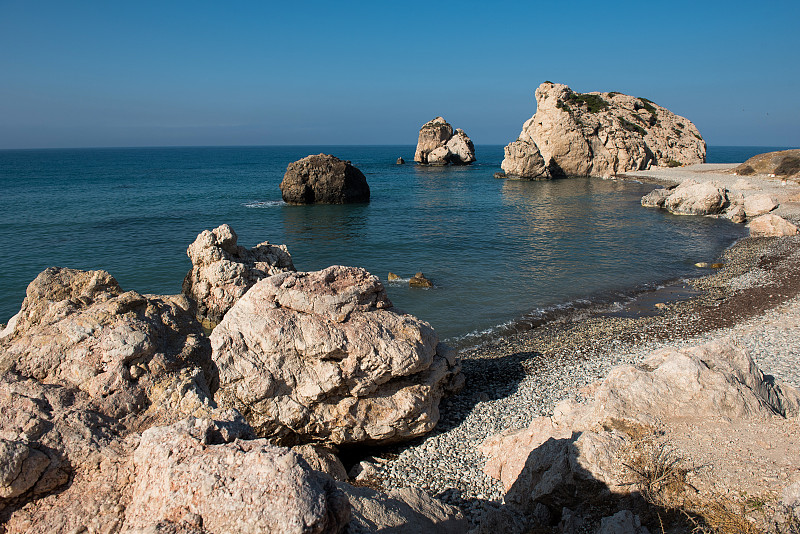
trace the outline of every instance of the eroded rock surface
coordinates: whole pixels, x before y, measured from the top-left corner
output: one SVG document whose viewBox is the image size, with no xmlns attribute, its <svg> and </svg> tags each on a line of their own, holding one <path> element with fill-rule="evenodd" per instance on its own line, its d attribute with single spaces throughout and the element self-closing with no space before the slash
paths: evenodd
<svg viewBox="0 0 800 534">
<path fill-rule="evenodd" d="M 431 430 L 439 418 L 438 403 L 445 391 L 459 386 L 463 381 L 459 362 L 454 353 L 439 343 L 436 334 L 427 323 L 394 310 L 378 278 L 359 268 L 333 266 L 321 271 L 306 273 L 282 273 L 258 282 L 231 309 L 211 336 L 214 360 L 220 370 L 221 386 L 216 398 L 221 405 L 234 407 L 241 411 L 259 435 L 289 444 L 316 441 L 335 443 L 390 443 L 420 435 Z"/>
<path fill-rule="evenodd" d="M 217 381 L 210 357 L 210 346 L 191 310 L 190 304 L 185 296 L 155 296 L 123 291 L 113 277 L 105 271 L 84 271 L 53 267 L 42 272 L 29 286 L 20 311 L 15 317 L 13 328 L 0 341 L 0 373 L 11 373 L 47 384 L 58 384 L 88 393 L 100 413 L 122 420 L 132 429 L 158 422 L 170 422 L 180 417 L 204 412 L 212 402 L 211 395 Z"/>
<path fill-rule="evenodd" d="M 356 487 L 341 483 L 337 486 L 348 495 L 353 511 L 353 518 L 350 524 L 350 532 L 356 533 L 365 532 L 391 532 L 395 534 L 462 534 L 468 532 L 470 525 L 459 509 L 434 499 L 422 490 L 415 488 L 402 488 L 383 493 L 364 487 Z"/>
<path fill-rule="evenodd" d="M 290 534 L 301 533 L 342 532 L 351 518 L 348 500 L 329 477 L 311 470 L 301 457 L 287 449 L 275 446 L 262 439 L 248 440 L 249 426 L 234 417 L 224 422 L 207 419 L 188 419 L 167 427 L 155 427 L 144 432 L 133 458 L 136 472 L 136 483 L 125 515 L 127 528 L 145 528 L 154 524 L 189 524 L 209 533 L 243 532 L 248 533 L 269 532 Z"/>
<path fill-rule="evenodd" d="M 748 355 L 738 348 L 724 342 L 713 343 L 681 349 L 663 349 L 655 352 L 638 366 L 618 366 L 603 380 L 586 390 L 586 401 L 567 400 L 557 406 L 552 417 L 535 418 L 528 428 L 504 433 L 488 439 L 481 448 L 487 458 L 485 473 L 501 480 L 507 492 L 505 502 L 530 514 L 542 504 L 556 515 L 564 507 L 576 509 L 602 491 L 624 495 L 636 489 L 631 466 L 639 454 L 651 454 L 669 442 L 677 444 L 727 428 L 732 432 L 743 421 L 775 428 L 791 424 L 800 409 L 800 392 L 761 373 Z M 708 478 L 692 480 L 693 485 L 703 491 L 714 491 L 718 473 L 710 473 Z M 688 428 L 683 434 L 674 429 Z"/>
<path fill-rule="evenodd" d="M 370 198 L 370 191 L 366 178 L 363 173 L 348 161 L 341 160 L 335 156 L 323 154 L 309 156 L 289 164 L 280 186 L 283 199 L 286 203 L 299 204 L 310 204 L 317 203 L 332 204 L 361 203 L 368 202 Z"/>
<path fill-rule="evenodd" d="M 475 162 L 475 151 L 473 143 L 463 130 L 459 129 L 453 130 L 452 126 L 441 117 L 437 117 L 423 125 L 420 130 L 414 160 L 420 163 L 434 165 L 443 165 L 452 164 L 461 165 Z"/>
<path fill-rule="evenodd" d="M 196 303 L 198 316 L 207 319 L 213 323 L 218 323 L 234 303 L 254 284 L 259 280 L 277 273 L 295 270 L 289 253 L 285 245 L 274 245 L 267 242 L 263 242 L 250 249 L 237 245 L 238 236 L 230 225 L 224 224 L 214 229 L 201 232 L 187 250 L 187 254 L 192 263 L 192 268 L 185 278 L 183 284 L 183 292 Z"/>
<path fill-rule="evenodd" d="M 605 93 L 575 93 L 567 85 L 545 82 L 536 89 L 537 111 L 533 117 L 525 122 L 518 140 L 508 146 L 502 166 L 507 175 L 528 178 L 544 178 L 563 175 L 592 176 L 610 176 L 627 171 L 645 169 L 652 165 L 681 165 L 705 162 L 706 145 L 693 123 L 646 99 L 634 97 L 615 92 Z M 539 155 L 544 160 L 544 169 L 538 163 Z"/>
</svg>

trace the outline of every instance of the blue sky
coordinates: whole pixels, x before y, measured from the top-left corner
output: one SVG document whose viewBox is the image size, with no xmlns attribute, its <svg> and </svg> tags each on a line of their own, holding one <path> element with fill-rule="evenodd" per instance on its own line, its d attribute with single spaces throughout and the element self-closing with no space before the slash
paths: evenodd
<svg viewBox="0 0 800 534">
<path fill-rule="evenodd" d="M 577 91 L 615 91 L 646 97 L 695 122 L 710 145 L 800 146 L 800 1 L 763 1 L 744 4 L 712 1 L 628 2 L 350 2 L 58 1 L 0 0 L 0 148 L 115 146 L 321 144 L 415 144 L 419 126 L 440 114 L 479 144 L 505 144 L 517 138 L 523 122 L 535 112 L 534 90 L 544 80 L 565 83 Z"/>
</svg>

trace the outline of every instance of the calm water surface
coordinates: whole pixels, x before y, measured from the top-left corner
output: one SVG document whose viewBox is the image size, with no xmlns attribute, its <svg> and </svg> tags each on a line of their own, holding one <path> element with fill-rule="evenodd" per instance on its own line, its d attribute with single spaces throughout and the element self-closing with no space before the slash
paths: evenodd
<svg viewBox="0 0 800 534">
<path fill-rule="evenodd" d="M 110 271 L 124 288 L 150 293 L 177 293 L 190 264 L 184 252 L 200 231 L 227 223 L 235 228 L 241 245 L 249 247 L 265 240 L 287 245 L 298 270 L 315 270 L 334 264 L 362 266 L 383 280 L 390 271 L 406 279 L 419 270 L 435 282 L 435 289 L 409 289 L 406 283 L 387 283 L 387 290 L 395 305 L 432 323 L 442 337 L 457 342 L 509 322 L 584 299 L 614 298 L 618 292 L 699 274 L 693 263 L 712 260 L 744 232 L 742 227 L 711 219 L 674 216 L 638 205 L 652 185 L 582 178 L 536 182 L 493 179 L 503 156 L 502 146 L 477 146 L 479 163 L 468 167 L 428 168 L 410 164 L 395 166 L 397 156 L 412 161 L 414 146 L 349 147 L 284 147 L 156 148 L 0 151 L 0 243 L 0 323 L 18 311 L 28 283 L 50 265 Z M 281 202 L 279 185 L 288 162 L 322 151 L 350 160 L 366 174 L 373 195 L 370 204 L 342 206 L 288 206 Z M 708 161 L 744 160 L 752 147 L 710 147 Z"/>
</svg>

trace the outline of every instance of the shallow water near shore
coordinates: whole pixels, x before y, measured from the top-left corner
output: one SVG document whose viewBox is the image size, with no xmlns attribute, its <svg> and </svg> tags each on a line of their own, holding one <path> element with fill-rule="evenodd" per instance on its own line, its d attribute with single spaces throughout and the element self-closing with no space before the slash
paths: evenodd
<svg viewBox="0 0 800 534">
<path fill-rule="evenodd" d="M 28 282 L 50 265 L 108 270 L 125 289 L 148 293 L 177 293 L 190 264 L 184 252 L 199 232 L 228 222 L 237 232 L 240 244 L 249 247 L 263 241 L 286 244 L 298 270 L 315 270 L 334 264 L 362 266 L 382 279 L 395 306 L 430 322 L 442 338 L 459 345 L 470 344 L 485 335 L 534 324 L 557 311 L 594 302 L 624 299 L 635 289 L 654 288 L 665 282 L 704 274 L 693 264 L 714 259 L 745 232 L 744 227 L 708 218 L 680 217 L 641 207 L 639 201 L 653 186 L 640 183 L 582 178 L 535 182 L 494 179 L 503 155 L 502 146 L 477 146 L 477 165 L 441 168 L 394 164 L 398 156 L 412 161 L 414 146 L 216 147 L 0 151 L 0 239 L 4 245 L 0 261 L 0 322 L 6 322 L 19 308 Z M 281 201 L 279 185 L 288 162 L 322 151 L 350 160 L 366 174 L 373 195 L 370 204 L 341 206 L 288 206 Z M 406 280 L 420 270 L 436 284 L 432 289 L 410 289 Z M 397 273 L 404 281 L 386 283 L 387 272 Z"/>
</svg>

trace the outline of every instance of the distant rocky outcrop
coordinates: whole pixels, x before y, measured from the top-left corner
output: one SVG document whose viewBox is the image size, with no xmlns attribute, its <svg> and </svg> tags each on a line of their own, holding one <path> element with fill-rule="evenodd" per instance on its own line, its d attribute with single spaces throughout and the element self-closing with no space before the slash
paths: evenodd
<svg viewBox="0 0 800 534">
<path fill-rule="evenodd" d="M 610 507 L 613 495 L 625 506 L 625 497 L 636 492 L 668 502 L 673 498 L 687 507 L 698 491 L 707 497 L 720 488 L 719 474 L 716 470 L 695 474 L 690 483 L 684 482 L 688 471 L 680 461 L 682 446 L 708 454 L 722 454 L 697 441 L 715 433 L 726 443 L 745 441 L 742 435 L 734 435 L 744 422 L 767 426 L 775 433 L 793 424 L 800 408 L 800 391 L 769 377 L 765 377 L 744 350 L 723 341 L 679 349 L 669 348 L 656 351 L 640 364 L 614 368 L 605 379 L 584 390 L 585 401 L 568 400 L 556 405 L 553 417 L 536 417 L 526 429 L 511 430 L 486 440 L 480 449 L 487 457 L 485 473 L 501 481 L 506 491 L 505 503 L 528 517 L 558 517 L 565 508 L 578 515 L 599 493 Z M 747 457 L 729 452 L 721 461 L 746 472 Z M 661 480 L 640 478 L 659 466 L 665 466 Z M 740 447 L 762 447 L 756 442 L 763 437 L 754 437 L 752 443 Z"/>
<path fill-rule="evenodd" d="M 204 230 L 187 249 L 187 253 L 192 263 L 192 268 L 183 281 L 183 292 L 196 303 L 198 316 L 215 324 L 222 320 L 223 316 L 248 289 L 260 279 L 282 272 L 295 270 L 289 253 L 285 245 L 274 245 L 265 241 L 248 250 L 237 244 L 238 238 L 234 230 L 226 223 L 212 230 Z"/>
<path fill-rule="evenodd" d="M 368 202 L 370 198 L 370 191 L 366 178 L 363 173 L 348 161 L 344 161 L 332 155 L 319 154 L 309 156 L 289 164 L 280 187 L 284 201 L 293 204 L 310 204 L 317 203 L 332 204 L 361 203 Z"/>
<path fill-rule="evenodd" d="M 733 169 L 734 173 L 741 176 L 745 176 L 758 174 L 773 175 L 780 178 L 787 178 L 800 179 L 800 149 L 789 150 L 772 152 L 756 155 L 746 161 Z"/>
<path fill-rule="evenodd" d="M 469 137 L 460 129 L 453 130 L 452 126 L 441 117 L 437 117 L 423 125 L 420 130 L 414 160 L 419 163 L 434 165 L 445 165 L 449 164 L 462 165 L 476 162 L 474 146 Z"/>
<path fill-rule="evenodd" d="M 439 343 L 436 334 L 427 323 L 394 310 L 379 280 L 362 269 L 334 266 L 321 271 L 306 273 L 282 273 L 257 282 L 229 311 L 211 335 L 213 358 L 220 372 L 221 385 L 216 397 L 221 406 L 236 407 L 260 435 L 282 444 L 322 441 L 337 444 L 371 444 L 399 442 L 431 431 L 439 419 L 438 404 L 443 394 L 460 386 L 463 380 L 455 353 Z"/>
<path fill-rule="evenodd" d="M 673 166 L 705 162 L 706 145 L 693 123 L 646 99 L 634 97 L 615 92 L 603 93 L 576 93 L 566 85 L 545 82 L 536 89 L 537 111 L 533 117 L 525 122 L 519 138 L 507 146 L 501 167 L 508 176 L 536 179 L 571 175 L 605 177 L 632 170 L 643 170 L 652 165 Z"/>
</svg>

